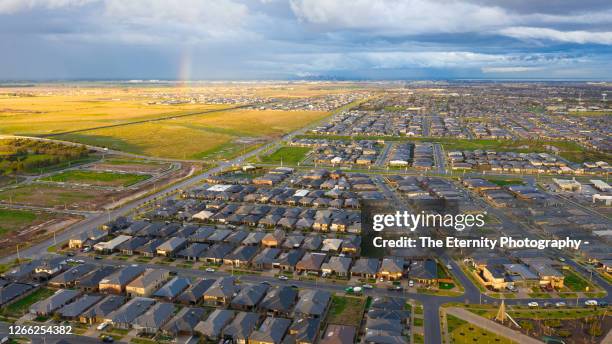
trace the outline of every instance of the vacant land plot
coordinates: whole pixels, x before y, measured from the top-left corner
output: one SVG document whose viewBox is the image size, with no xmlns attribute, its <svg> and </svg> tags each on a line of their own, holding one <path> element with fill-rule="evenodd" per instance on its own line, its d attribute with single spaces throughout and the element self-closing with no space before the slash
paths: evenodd
<svg viewBox="0 0 612 344">
<path fill-rule="evenodd" d="M 328 322 L 334 324 L 338 324 L 355 326 L 359 326 L 365 309 L 366 298 L 362 297 L 344 296 L 334 295 L 332 298 L 332 302 L 328 317 Z"/>
<path fill-rule="evenodd" d="M 105 202 L 104 197 L 109 194 L 99 190 L 80 188 L 72 188 L 34 183 L 34 184 L 23 185 L 15 188 L 5 190 L 0 192 L 0 201 L 28 205 L 46 207 L 55 207 L 88 210 L 96 209 L 100 204 Z"/>
<path fill-rule="evenodd" d="M 196 159 L 221 156 L 227 158 L 234 156 L 262 141 L 277 138 L 287 133 L 326 116 L 327 112 L 303 111 L 285 111 L 229 110 L 185 118 L 95 130 L 84 132 L 61 135 L 61 139 L 106 147 L 127 152 L 162 157 L 185 159 L 192 158 Z"/>
<path fill-rule="evenodd" d="M 74 94 L 40 95 L 21 97 L 0 98 L 0 120 L 3 124 L 0 128 L 0 134 L 45 135 L 76 130 L 80 130 L 110 125 L 122 124 L 134 121 L 147 120 L 193 112 L 227 108 L 230 105 L 183 104 L 173 105 L 147 104 L 147 99 L 139 95 L 137 90 L 125 91 L 118 89 L 112 89 L 104 90 L 92 89 L 90 94 Z"/>
<path fill-rule="evenodd" d="M 264 156 L 261 159 L 262 162 L 267 163 L 276 163 L 297 164 L 303 160 L 310 150 L 310 148 L 304 147 L 282 147 L 270 155 Z"/>
<path fill-rule="evenodd" d="M 135 159 L 124 159 L 115 158 L 111 159 L 106 159 L 87 167 L 93 170 L 100 170 L 115 171 L 130 172 L 153 173 L 159 173 L 170 168 L 170 163 L 159 162 L 155 161 L 150 161 Z"/>
<path fill-rule="evenodd" d="M 102 186 L 129 186 L 148 179 L 152 176 L 148 175 L 140 174 L 120 173 L 82 170 L 69 170 L 41 179 L 45 181 L 68 183 Z"/>
<path fill-rule="evenodd" d="M 572 291 L 588 291 L 585 289 L 591 285 L 584 279 L 578 275 L 574 272 L 569 270 L 563 270 L 564 278 L 564 285 Z"/>
<path fill-rule="evenodd" d="M 17 231 L 24 229 L 37 224 L 43 223 L 54 217 L 50 214 L 30 211 L 26 210 L 17 210 L 0 208 L 0 236 L 6 235 L 8 232 Z"/>
</svg>

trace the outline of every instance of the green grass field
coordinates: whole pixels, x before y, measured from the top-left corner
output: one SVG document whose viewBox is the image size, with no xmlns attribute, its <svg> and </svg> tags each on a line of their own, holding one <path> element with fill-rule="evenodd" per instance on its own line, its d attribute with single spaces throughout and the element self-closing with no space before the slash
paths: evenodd
<svg viewBox="0 0 612 344">
<path fill-rule="evenodd" d="M 360 324 L 365 308 L 366 298 L 360 297 L 332 295 L 332 301 L 328 316 L 327 323 L 357 326 Z"/>
<path fill-rule="evenodd" d="M 469 343 L 489 343 L 487 342 L 503 344 L 515 344 L 516 342 L 491 332 L 451 315 L 447 315 L 447 320 L 448 332 L 452 343 L 456 344 Z"/>
<path fill-rule="evenodd" d="M 281 147 L 271 154 L 260 158 L 263 163 L 281 163 L 286 164 L 295 165 L 302 161 L 311 149 L 307 147 Z"/>
<path fill-rule="evenodd" d="M 590 283 L 578 275 L 574 272 L 569 270 L 563 270 L 563 274 L 565 275 L 564 280 L 564 285 L 572 291 L 577 292 L 582 291 L 580 292 L 586 291 L 586 287 L 590 287 Z"/>
<path fill-rule="evenodd" d="M 123 173 L 103 172 L 84 170 L 70 170 L 41 179 L 45 181 L 82 184 L 101 186 L 129 186 L 141 182 L 150 178 L 150 175 Z"/>
<path fill-rule="evenodd" d="M 24 210 L 0 209 L 0 236 L 5 234 L 11 231 L 23 229 L 31 226 L 37 223 L 41 223 L 46 221 L 52 218 L 51 214 L 43 213 L 36 213 L 32 211 Z"/>
</svg>

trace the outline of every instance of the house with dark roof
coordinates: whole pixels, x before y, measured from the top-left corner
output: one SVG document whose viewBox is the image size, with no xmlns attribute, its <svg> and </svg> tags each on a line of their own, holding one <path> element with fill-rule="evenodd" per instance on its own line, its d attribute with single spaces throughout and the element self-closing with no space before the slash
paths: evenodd
<svg viewBox="0 0 612 344">
<path fill-rule="evenodd" d="M 135 250 L 144 245 L 149 241 L 149 239 L 144 237 L 132 237 L 132 238 L 118 245 L 116 249 L 120 252 L 125 255 L 133 255 L 135 252 Z"/>
<path fill-rule="evenodd" d="M 223 329 L 226 325 L 230 323 L 233 318 L 235 314 L 235 311 L 222 309 L 215 309 L 208 317 L 205 321 L 200 321 L 194 329 L 196 333 L 200 333 L 202 336 L 210 341 L 217 341 L 220 337 Z"/>
<path fill-rule="evenodd" d="M 84 312 L 80 315 L 79 320 L 82 323 L 91 324 L 101 322 L 103 322 L 111 312 L 115 311 L 125 303 L 126 299 L 124 296 L 114 295 L 108 295 L 100 301 Z"/>
<path fill-rule="evenodd" d="M 162 331 L 167 334 L 172 336 L 187 335 L 192 335 L 197 324 L 203 319 L 207 312 L 203 308 L 191 307 L 184 307 L 170 320 L 166 324 L 162 326 Z"/>
<path fill-rule="evenodd" d="M 285 344 L 313 344 L 317 342 L 321 319 L 317 318 L 295 318 L 290 326 L 287 334 L 284 339 L 282 343 Z"/>
<path fill-rule="evenodd" d="M 91 307 L 101 300 L 102 300 L 103 296 L 97 295 L 84 295 L 79 298 L 73 302 L 66 305 L 61 308 L 58 313 L 62 319 L 73 320 L 79 318 L 79 316 Z"/>
<path fill-rule="evenodd" d="M 281 252 L 281 250 L 277 248 L 266 248 L 258 253 L 251 261 L 252 266 L 258 269 L 271 269 L 274 262 L 276 258 Z"/>
<path fill-rule="evenodd" d="M 388 280 L 398 280 L 403 276 L 405 262 L 403 258 L 395 258 L 391 257 L 389 258 L 384 258 L 377 274 L 377 278 L 382 278 Z"/>
<path fill-rule="evenodd" d="M 94 270 L 82 276 L 77 278 L 75 281 L 76 286 L 86 292 L 91 292 L 98 291 L 100 281 L 118 271 L 115 267 L 109 266 L 104 266 Z"/>
<path fill-rule="evenodd" d="M 353 344 L 354 342 L 357 331 L 355 327 L 351 326 L 343 325 L 329 324 L 319 344 Z"/>
<path fill-rule="evenodd" d="M 155 302 L 153 299 L 142 297 L 135 297 L 117 309 L 106 316 L 105 321 L 112 323 L 113 326 L 123 329 L 127 329 L 131 328 L 132 324 L 136 318 L 145 313 Z"/>
<path fill-rule="evenodd" d="M 251 333 L 248 343 L 251 344 L 281 344 L 291 324 L 291 321 L 283 318 L 267 317 L 257 330 Z"/>
<path fill-rule="evenodd" d="M 74 267 L 52 278 L 48 283 L 48 285 L 53 287 L 60 288 L 74 287 L 79 279 L 83 276 L 95 270 L 96 266 L 93 264 L 82 264 Z"/>
<path fill-rule="evenodd" d="M 313 252 L 307 252 L 302 258 L 296 265 L 296 270 L 300 273 L 304 272 L 306 273 L 319 275 L 321 271 L 321 267 L 324 261 L 326 260 L 327 256 L 325 253 Z"/>
<path fill-rule="evenodd" d="M 136 249 L 135 248 L 135 253 L 139 254 L 146 257 L 153 257 L 156 255 L 157 251 L 157 247 L 158 247 L 166 241 L 166 239 L 164 238 L 156 238 L 151 240 L 145 244 Z"/>
<path fill-rule="evenodd" d="M 156 291 L 151 295 L 156 298 L 160 298 L 165 300 L 171 302 L 183 292 L 190 286 L 190 280 L 186 278 L 177 276 L 173 278 Z"/>
<path fill-rule="evenodd" d="M 222 263 L 225 256 L 229 254 L 234 248 L 234 246 L 228 243 L 219 242 L 213 245 L 207 250 L 202 254 L 202 260 L 203 260 L 209 263 L 213 263 L 217 264 Z"/>
<path fill-rule="evenodd" d="M 299 291 L 298 301 L 293 311 L 294 317 L 313 318 L 324 318 L 327 312 L 331 299 L 331 294 L 327 291 L 311 289 L 304 289 Z"/>
<path fill-rule="evenodd" d="M 378 273 L 380 262 L 378 259 L 361 257 L 362 258 L 357 259 L 351 269 L 351 275 L 369 279 L 376 278 L 376 274 Z"/>
<path fill-rule="evenodd" d="M 410 265 L 409 276 L 412 280 L 416 280 L 420 283 L 429 284 L 437 283 L 438 279 L 438 269 L 437 262 L 432 259 L 428 259 L 424 260 L 413 261 Z"/>
<path fill-rule="evenodd" d="M 205 292 L 215 283 L 215 279 L 200 279 L 191 285 L 190 287 L 177 297 L 176 301 L 183 304 L 188 304 L 195 305 L 202 301 Z"/>
<path fill-rule="evenodd" d="M 269 315 L 276 316 L 289 316 L 297 300 L 298 294 L 297 290 L 288 286 L 278 286 L 269 290 L 267 294 L 259 304 L 259 309 L 265 312 Z"/>
<path fill-rule="evenodd" d="M 125 267 L 100 280 L 98 287 L 101 292 L 112 293 L 119 294 L 125 291 L 128 284 L 133 281 L 145 272 L 144 268 L 140 266 L 134 266 L 130 265 L 130 266 Z"/>
<path fill-rule="evenodd" d="M 177 257 L 192 261 L 197 261 L 203 257 L 205 251 L 209 248 L 209 244 L 200 243 L 196 242 L 191 244 L 187 247 L 177 253 Z"/>
<path fill-rule="evenodd" d="M 247 344 L 248 339 L 251 334 L 257 327 L 260 321 L 260 314 L 253 312 L 238 312 L 238 313 L 232 322 L 223 329 L 222 336 L 222 340 L 230 340 L 234 343 L 239 344 Z"/>
<path fill-rule="evenodd" d="M 164 269 L 146 269 L 143 274 L 136 278 L 126 285 L 125 290 L 128 295 L 132 297 L 141 296 L 148 297 L 163 284 L 165 283 L 169 276 L 169 271 Z"/>
<path fill-rule="evenodd" d="M 321 269 L 322 273 L 328 275 L 335 275 L 341 277 L 349 277 L 349 271 L 352 260 L 350 257 L 346 257 L 332 256 L 328 262 L 322 264 Z"/>
<path fill-rule="evenodd" d="M 137 317 L 133 322 L 132 327 L 140 332 L 148 333 L 153 334 L 157 333 L 161 328 L 164 325 L 173 317 L 175 306 L 170 303 L 165 303 L 157 303 L 151 307 L 143 314 Z"/>
<path fill-rule="evenodd" d="M 204 302 L 211 305 L 226 305 L 230 303 L 236 292 L 238 288 L 235 284 L 235 277 L 220 277 L 206 290 L 203 296 Z"/>
<path fill-rule="evenodd" d="M 232 252 L 223 258 L 223 262 L 228 265 L 232 265 L 236 267 L 247 266 L 253 258 L 257 253 L 258 249 L 256 246 L 240 246 Z"/>
<path fill-rule="evenodd" d="M 0 287 L 0 306 L 4 307 L 10 304 L 19 300 L 28 295 L 36 289 L 33 285 L 24 283 L 9 283 Z"/>
<path fill-rule="evenodd" d="M 30 306 L 29 313 L 34 314 L 38 316 L 47 316 L 53 314 L 57 310 L 71 302 L 81 295 L 80 291 L 67 289 L 59 289 L 51 296 L 43 300 L 37 302 Z"/>
<path fill-rule="evenodd" d="M 273 268 L 277 268 L 286 271 L 294 271 L 297 264 L 304 255 L 304 251 L 300 249 L 293 249 L 282 253 L 274 260 L 273 264 Z"/>
<path fill-rule="evenodd" d="M 187 244 L 187 239 L 180 237 L 172 237 L 157 247 L 156 251 L 158 255 L 169 257 L 173 257 L 176 253 L 183 249 Z"/>
<path fill-rule="evenodd" d="M 231 303 L 231 307 L 237 309 L 245 311 L 250 311 L 254 310 L 264 297 L 268 289 L 268 286 L 264 284 L 250 284 L 246 285 L 243 285 L 237 295 L 232 299 Z"/>
</svg>

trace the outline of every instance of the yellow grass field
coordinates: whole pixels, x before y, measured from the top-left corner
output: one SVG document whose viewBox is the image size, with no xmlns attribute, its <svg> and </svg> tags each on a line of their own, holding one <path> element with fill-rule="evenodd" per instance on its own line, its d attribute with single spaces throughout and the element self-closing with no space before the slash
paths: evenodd
<svg viewBox="0 0 612 344">
<path fill-rule="evenodd" d="M 101 146 L 123 151 L 151 156 L 183 159 L 204 158 L 215 158 L 221 155 L 227 158 L 240 152 L 244 145 L 235 141 L 240 138 L 252 138 L 259 141 L 270 140 L 297 129 L 308 123 L 315 121 L 324 117 L 328 113 L 309 111 L 284 111 L 231 110 L 184 118 L 94 130 L 80 133 L 62 135 L 58 137 L 60 139 Z"/>
<path fill-rule="evenodd" d="M 89 128 L 157 118 L 197 111 L 202 111 L 229 108 L 229 105 L 188 104 L 172 105 L 147 105 L 145 99 L 137 99 L 107 98 L 103 96 L 69 95 L 54 95 L 52 96 L 18 97 L 0 97 L 0 134 L 42 135 Z"/>
</svg>

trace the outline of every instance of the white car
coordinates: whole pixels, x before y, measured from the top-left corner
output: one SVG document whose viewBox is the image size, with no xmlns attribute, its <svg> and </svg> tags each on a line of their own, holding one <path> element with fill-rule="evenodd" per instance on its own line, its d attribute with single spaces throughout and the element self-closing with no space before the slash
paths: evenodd
<svg viewBox="0 0 612 344">
<path fill-rule="evenodd" d="M 208 272 L 215 272 L 215 270 L 216 269 L 212 268 L 208 267 L 210 268 L 206 268 L 205 271 Z"/>
<path fill-rule="evenodd" d="M 528 305 L 529 307 L 534 308 L 539 307 L 539 304 L 536 302 L 529 302 Z"/>
<path fill-rule="evenodd" d="M 86 262 L 83 260 L 76 260 L 76 262 L 80 264 L 84 264 Z"/>
<path fill-rule="evenodd" d="M 584 302 L 585 306 L 597 306 L 598 304 L 599 303 L 595 300 L 588 300 Z"/>
<path fill-rule="evenodd" d="M 447 264 L 446 266 L 448 270 L 452 270 L 453 269 L 451 264 Z"/>
<path fill-rule="evenodd" d="M 289 279 L 287 276 L 282 275 L 277 278 L 280 280 L 281 280 L 285 281 Z"/>
<path fill-rule="evenodd" d="M 561 308 L 566 306 L 566 303 L 564 302 L 556 302 L 555 305 L 557 308 Z"/>
<path fill-rule="evenodd" d="M 109 324 L 108 322 L 105 322 L 101 323 L 101 324 L 97 326 L 97 330 L 100 331 L 104 330 Z"/>
<path fill-rule="evenodd" d="M 409 287 L 414 287 L 414 282 L 415 281 L 411 280 L 409 282 Z"/>
<path fill-rule="evenodd" d="M 373 286 L 369 284 L 364 284 L 362 287 L 365 289 L 373 289 Z"/>
</svg>

